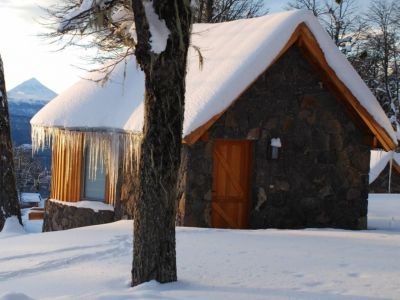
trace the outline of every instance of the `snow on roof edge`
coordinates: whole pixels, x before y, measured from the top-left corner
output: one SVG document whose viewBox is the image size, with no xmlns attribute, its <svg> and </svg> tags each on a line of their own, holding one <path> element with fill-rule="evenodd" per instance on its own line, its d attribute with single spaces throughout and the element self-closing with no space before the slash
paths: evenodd
<svg viewBox="0 0 400 300">
<path fill-rule="evenodd" d="M 319 21 L 315 18 L 309 18 L 304 22 L 313 34 L 316 40 L 324 53 L 325 59 L 336 75 L 349 90 L 358 101 L 362 107 L 364 107 L 370 115 L 377 123 L 377 124 L 383 128 L 395 144 L 398 145 L 398 141 L 397 136 L 387 116 L 380 105 L 378 101 L 361 77 L 342 52 L 337 47 L 333 41 L 325 31 L 322 26 L 311 25 L 311 24 Z M 335 56 L 342 59 L 343 65 L 339 67 L 335 63 Z"/>
<path fill-rule="evenodd" d="M 49 199 L 49 201 L 53 202 L 67 206 L 71 206 L 79 208 L 83 208 L 90 209 L 97 213 L 97 212 L 102 211 L 114 211 L 114 207 L 113 206 L 100 201 L 80 200 L 82 201 L 75 202 L 71 202 L 63 201 L 55 199 Z"/>
<path fill-rule="evenodd" d="M 394 165 L 400 166 L 400 153 L 399 153 L 392 151 L 376 150 L 372 150 L 371 149 L 370 154 L 371 152 L 370 163 L 369 184 L 373 183 L 376 179 L 383 171 L 386 167 L 389 162 L 390 162 L 391 158 Z M 392 170 L 398 170 L 396 168 Z"/>
<path fill-rule="evenodd" d="M 344 55 L 338 48 L 311 12 L 302 10 L 292 11 L 274 14 L 278 16 L 285 14 L 292 14 L 293 22 L 284 22 L 282 24 L 290 27 L 289 31 L 281 31 L 283 26 L 279 27 L 274 33 L 273 36 L 266 40 L 264 44 L 254 50 L 254 55 L 250 55 L 243 64 L 248 66 L 247 71 L 259 70 L 253 73 L 252 79 L 241 86 L 228 81 L 235 81 L 235 78 L 228 79 L 224 84 L 230 87 L 231 90 L 222 88 L 217 91 L 212 97 L 218 99 L 224 98 L 222 94 L 232 92 L 232 86 L 236 89 L 235 96 L 231 95 L 231 101 L 208 118 L 203 120 L 197 124 L 186 129 L 183 138 L 187 137 L 203 125 L 226 110 L 246 88 L 250 84 L 255 80 L 264 72 L 270 68 L 279 56 L 298 28 L 303 24 L 310 30 L 321 49 L 328 64 L 342 83 L 347 87 L 360 104 L 376 122 L 388 135 L 396 146 L 398 142 L 397 136 L 389 120 L 375 97 L 357 72 Z M 257 56 L 260 53 L 267 53 L 272 54 L 265 66 L 258 63 Z M 279 40 L 284 38 L 284 42 L 272 44 L 273 49 L 271 52 L 271 47 L 270 40 Z M 218 101 L 209 101 L 210 105 L 215 105 Z M 246 20 L 237 20 L 230 22 L 248 21 Z M 337 60 L 341 60 L 340 66 L 338 66 Z M 279 47 L 274 46 L 279 43 Z"/>
<path fill-rule="evenodd" d="M 369 179 L 369 184 L 373 183 L 379 176 L 386 167 L 388 163 L 392 157 L 392 151 L 387 152 L 382 150 L 371 150 L 370 166 Z"/>
<path fill-rule="evenodd" d="M 339 50 L 315 17 L 309 11 L 289 11 L 251 19 L 241 20 L 217 24 L 196 24 L 198 28 L 202 28 L 208 33 L 203 37 L 192 37 L 193 40 L 201 41 L 209 39 L 219 30 L 219 34 L 225 34 L 225 30 L 230 30 L 226 35 L 231 34 L 231 38 L 236 38 L 235 34 L 240 36 L 247 41 L 254 42 L 254 44 L 238 53 L 245 54 L 242 61 L 235 65 L 227 59 L 224 65 L 220 66 L 216 63 L 216 67 L 227 67 L 229 71 L 221 72 L 226 77 L 218 81 L 219 85 L 209 87 L 207 81 L 196 82 L 197 77 L 206 78 L 203 74 L 194 74 L 194 85 L 201 85 L 202 91 L 198 89 L 190 89 L 191 73 L 188 68 L 187 83 L 189 93 L 186 107 L 195 106 L 194 112 L 185 108 L 185 121 L 183 135 L 185 137 L 228 108 L 233 102 L 246 88 L 253 81 L 273 64 L 280 52 L 285 46 L 297 28 L 304 23 L 314 36 L 324 54 L 326 61 L 342 82 L 377 123 L 385 131 L 395 144 L 397 144 L 396 135 L 388 119 L 372 93 L 345 57 Z M 104 128 L 120 129 L 127 132 L 140 133 L 142 129 L 142 104 L 134 107 L 131 116 L 122 128 L 115 128 L 111 126 L 104 126 Z M 41 121 L 35 124 L 38 120 L 34 116 L 31 121 L 32 125 L 46 126 L 46 122 L 52 122 L 42 117 Z M 74 126 L 64 123 L 59 126 L 73 131 Z M 212 49 L 214 55 L 221 55 L 218 49 Z M 83 129 L 94 127 L 80 126 L 75 126 Z M 47 124 L 51 127 L 56 124 Z M 137 74 L 132 76 L 137 79 Z M 244 80 L 243 74 L 247 74 Z M 255 26 L 259 30 L 254 30 Z M 196 104 L 201 101 L 201 105 Z M 135 120 L 131 120 L 133 115 Z"/>
</svg>

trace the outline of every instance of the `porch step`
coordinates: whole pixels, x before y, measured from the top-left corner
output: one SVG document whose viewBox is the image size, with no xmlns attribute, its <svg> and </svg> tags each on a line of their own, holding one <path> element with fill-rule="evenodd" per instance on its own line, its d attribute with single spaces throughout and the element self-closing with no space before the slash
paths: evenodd
<svg viewBox="0 0 400 300">
<path fill-rule="evenodd" d="M 32 208 L 28 214 L 28 219 L 31 220 L 43 220 L 44 216 L 44 209 L 42 208 Z"/>
</svg>

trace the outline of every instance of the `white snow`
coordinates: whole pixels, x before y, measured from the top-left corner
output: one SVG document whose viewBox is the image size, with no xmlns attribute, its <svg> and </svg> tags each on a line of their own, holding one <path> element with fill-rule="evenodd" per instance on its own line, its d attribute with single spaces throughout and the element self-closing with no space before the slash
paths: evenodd
<svg viewBox="0 0 400 300">
<path fill-rule="evenodd" d="M 125 61 L 117 65 L 115 69 L 111 74 L 109 80 L 103 84 L 100 82 L 95 82 L 104 78 L 104 73 L 98 72 L 88 74 L 87 78 L 91 80 L 82 80 L 73 85 L 40 110 L 31 120 L 32 126 L 47 127 L 57 127 L 73 129 L 80 128 L 90 128 L 119 130 L 123 129 L 126 122 L 132 113 L 142 102 L 144 95 L 144 73 L 138 70 L 134 56 L 129 61 Z"/>
<path fill-rule="evenodd" d="M 158 15 L 155 13 L 153 3 L 151 0 L 145 0 L 143 3 L 151 35 L 150 45 L 153 52 L 159 54 L 165 50 L 170 32 L 166 25 L 165 21 L 160 19 Z M 59 33 L 68 30 L 75 29 L 78 27 L 79 17 L 90 11 L 94 7 L 98 7 L 98 9 L 102 10 L 106 8 L 109 0 L 83 0 L 79 7 L 69 12 L 61 21 L 58 28 Z M 114 22 L 119 23 L 120 30 L 124 30 L 126 34 L 130 35 L 135 42 L 137 39 L 134 22 L 133 21 L 133 14 L 130 12 L 123 6 L 116 5 L 117 9 L 112 12 L 111 17 Z"/>
<path fill-rule="evenodd" d="M 59 33 L 60 32 L 74 28 L 75 24 L 75 20 L 74 19 L 87 12 L 96 4 L 97 0 L 83 0 L 79 7 L 78 8 L 73 10 L 66 15 L 60 23 L 58 29 Z"/>
<path fill-rule="evenodd" d="M 392 152 L 388 152 L 381 150 L 372 150 L 371 152 L 370 163 L 369 182 L 370 184 L 376 180 L 376 179 L 381 173 L 385 168 L 388 163 L 392 157 Z"/>
<path fill-rule="evenodd" d="M 29 208 L 23 208 L 25 209 L 21 209 L 22 220 L 24 228 L 24 230 L 28 233 L 37 233 L 42 231 L 43 221 L 44 220 L 29 220 L 29 212 L 32 210 Z"/>
<path fill-rule="evenodd" d="M 183 133 L 184 137 L 227 108 L 241 93 L 254 80 L 272 63 L 298 26 L 302 23 L 306 24 L 315 36 L 330 66 L 347 86 L 360 103 L 387 132 L 397 144 L 396 135 L 388 119 L 376 99 L 346 58 L 337 48 L 318 21 L 311 13 L 304 11 L 289 11 L 251 19 L 215 24 L 197 24 L 193 25 L 192 44 L 199 48 L 204 59 L 203 68 L 199 67 L 198 53 L 191 46 L 188 56 L 188 71 L 186 79 L 186 93 L 185 116 Z M 55 99 L 35 115 L 31 121 L 31 125 L 44 127 L 114 129 L 141 133 L 143 125 L 144 74 L 136 66 L 134 57 L 120 63 L 113 73 L 112 80 L 102 86 L 93 82 L 84 80 L 79 82 Z M 102 74 L 89 75 L 98 79 Z M 126 70 L 126 84 L 123 84 Z"/>
<path fill-rule="evenodd" d="M 5 293 L 7 294 L 0 295 L 0 300 L 35 300 L 31 298 L 22 293 Z"/>
<path fill-rule="evenodd" d="M 49 201 L 55 202 L 61 204 L 69 206 L 72 206 L 80 208 L 87 208 L 93 210 L 94 212 L 98 212 L 101 210 L 106 210 L 111 211 L 115 210 L 113 206 L 100 201 L 88 201 L 68 202 L 58 200 L 54 199 L 49 199 Z"/>
<path fill-rule="evenodd" d="M 41 195 L 38 193 L 29 193 L 23 192 L 25 193 L 21 193 L 20 199 L 21 197 L 21 202 L 25 202 L 40 203 L 42 200 Z"/>
<path fill-rule="evenodd" d="M 30 79 L 25 81 L 20 84 L 7 92 L 9 102 L 11 103 L 22 104 L 26 103 L 31 104 L 45 104 L 58 95 L 56 93 L 45 86 L 35 78 Z"/>
<path fill-rule="evenodd" d="M 12 216 L 8 218 L 7 218 L 4 225 L 2 230 L 0 233 L 0 239 L 5 237 L 9 237 L 18 235 L 22 235 L 26 233 L 24 229 L 19 222 L 17 217 L 16 216 Z"/>
<path fill-rule="evenodd" d="M 167 41 L 169 37 L 170 33 L 169 29 L 168 29 L 164 20 L 161 20 L 154 10 L 153 1 L 145 1 L 143 4 L 145 9 L 146 17 L 148 21 L 149 25 L 149 29 L 151 34 L 151 40 L 150 42 L 152 51 L 157 54 L 159 54 L 165 50 L 167 45 Z M 134 39 L 137 36 L 133 36 Z"/>
<path fill-rule="evenodd" d="M 370 194 L 369 196 L 368 211 L 369 209 L 368 218 L 368 227 L 371 229 L 378 229 L 388 231 L 393 231 L 400 232 L 400 194 Z"/>
<path fill-rule="evenodd" d="M 389 151 L 387 152 L 383 150 L 372 150 L 371 152 L 370 163 L 369 183 L 370 183 L 374 182 L 385 168 L 390 161 L 393 158 L 393 162 L 400 166 L 400 153 L 397 153 L 393 151 Z"/>
<path fill-rule="evenodd" d="M 129 287 L 132 255 L 132 221 L 125 221 L 64 231 L 0 238 L 0 296 L 0 300 L 51 299 L 59 300 L 72 299 L 92 299 L 185 300 L 190 299 L 213 300 L 266 299 L 279 300 L 300 299 L 307 300 L 344 299 L 348 300 L 399 299 L 400 228 L 391 220 L 400 221 L 400 195 L 370 195 L 370 205 L 369 222 L 374 230 L 362 231 L 351 231 L 327 229 L 289 230 L 223 230 L 195 228 L 177 228 L 177 246 L 178 282 L 162 285 L 155 282 L 149 282 L 134 288 Z"/>
<path fill-rule="evenodd" d="M 17 149 L 26 150 L 32 150 L 32 144 L 22 144 L 16 147 Z"/>
</svg>

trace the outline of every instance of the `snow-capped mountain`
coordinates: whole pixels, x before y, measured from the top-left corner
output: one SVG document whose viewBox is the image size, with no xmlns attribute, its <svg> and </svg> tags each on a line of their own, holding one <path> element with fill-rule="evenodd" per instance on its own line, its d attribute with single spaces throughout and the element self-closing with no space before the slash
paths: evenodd
<svg viewBox="0 0 400 300">
<path fill-rule="evenodd" d="M 35 103 L 40 102 L 44 104 L 48 102 L 54 98 L 57 94 L 45 86 L 36 79 L 32 78 L 26 81 L 25 81 L 16 87 L 8 91 L 8 96 L 9 102 L 14 102 Z"/>
<path fill-rule="evenodd" d="M 46 104 L 57 95 L 57 94 L 42 84 L 37 79 L 33 78 L 24 82 L 7 92 L 8 97 L 9 111 L 11 123 L 11 130 L 13 142 L 16 145 L 27 144 L 31 144 L 31 134 L 30 119 Z"/>
</svg>

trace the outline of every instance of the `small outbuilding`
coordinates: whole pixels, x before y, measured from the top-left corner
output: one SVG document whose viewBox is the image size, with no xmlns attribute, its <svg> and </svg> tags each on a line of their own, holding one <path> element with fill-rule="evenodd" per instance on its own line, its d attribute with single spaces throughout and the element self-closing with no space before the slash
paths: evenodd
<svg viewBox="0 0 400 300">
<path fill-rule="evenodd" d="M 21 208 L 38 207 L 42 201 L 42 198 L 40 194 L 38 193 L 30 193 L 24 192 L 20 194 L 20 204 Z"/>
<path fill-rule="evenodd" d="M 194 48 L 189 50 L 186 89 L 185 119 L 182 140 L 183 151 L 179 185 L 177 224 L 187 226 L 230 228 L 284 228 L 329 227 L 364 229 L 367 225 L 370 150 L 377 147 L 390 151 L 398 145 L 395 132 L 380 105 L 363 81 L 312 14 L 304 11 L 290 11 L 252 19 L 215 24 L 197 24 L 193 26 L 192 44 L 201 51 L 204 61 L 200 69 L 198 54 Z M 58 201 L 47 201 L 45 220 L 46 231 L 77 226 L 74 222 L 62 222 L 64 214 L 75 214 L 81 225 L 87 217 L 87 225 L 103 222 L 101 216 L 91 217 L 71 211 L 63 203 L 86 200 L 105 202 L 114 207 L 115 218 L 130 217 L 132 204 L 135 200 L 135 187 L 126 183 L 127 176 L 133 176 L 139 155 L 143 121 L 144 75 L 136 66 L 135 59 L 132 57 L 117 65 L 109 80 L 102 85 L 86 80 L 80 81 L 48 104 L 31 120 L 34 147 L 39 148 L 52 140 L 52 179 L 51 198 Z M 104 74 L 94 74 L 92 79 L 100 79 Z"/>
</svg>

